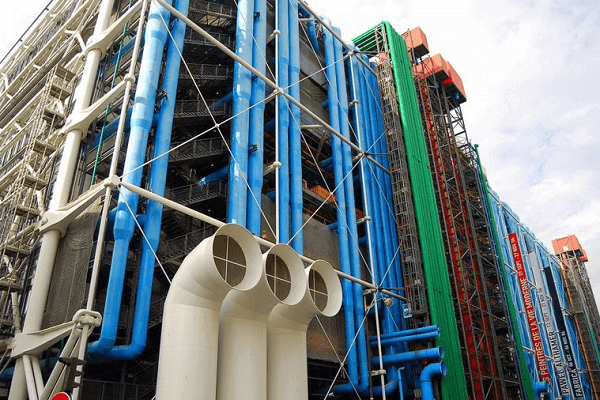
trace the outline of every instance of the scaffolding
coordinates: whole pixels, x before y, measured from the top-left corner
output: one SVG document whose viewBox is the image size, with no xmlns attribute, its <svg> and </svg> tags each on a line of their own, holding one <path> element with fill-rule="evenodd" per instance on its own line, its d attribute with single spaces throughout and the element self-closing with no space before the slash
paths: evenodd
<svg viewBox="0 0 600 400">
<path fill-rule="evenodd" d="M 415 47 L 408 43 L 408 47 L 413 50 L 411 58 L 417 96 L 419 100 L 423 130 L 426 136 L 433 180 L 436 186 L 438 210 L 442 227 L 451 280 L 456 314 L 459 325 L 465 374 L 471 395 L 476 398 L 518 399 L 522 396 L 521 385 L 517 361 L 511 351 L 515 347 L 508 321 L 508 313 L 493 247 L 477 170 L 475 153 L 468 139 L 460 106 L 462 97 L 451 77 L 445 74 L 445 68 L 435 68 L 437 60 L 427 57 L 421 58 L 414 51 Z"/>
<path fill-rule="evenodd" d="M 563 252 L 556 254 L 560 262 L 562 278 L 565 285 L 569 308 L 567 312 L 573 319 L 575 323 L 577 334 L 587 368 L 588 378 L 592 386 L 592 391 L 596 399 L 600 398 L 600 356 L 598 346 L 598 338 L 596 328 L 600 319 L 587 273 L 584 262 L 580 260 L 580 255 L 576 249 L 561 249 Z M 592 303 L 588 303 L 588 297 L 591 297 Z"/>
<path fill-rule="evenodd" d="M 398 97 L 394 80 L 392 63 L 385 35 L 376 27 L 375 32 L 379 37 L 376 41 L 379 47 L 377 51 L 381 59 L 377 67 L 377 76 L 380 92 L 387 147 L 392 185 L 393 202 L 399 243 L 402 254 L 402 270 L 405 293 L 410 305 L 410 317 L 407 321 L 410 328 L 416 328 L 429 325 L 430 321 L 421 254 L 409 175 L 398 103 Z"/>
</svg>

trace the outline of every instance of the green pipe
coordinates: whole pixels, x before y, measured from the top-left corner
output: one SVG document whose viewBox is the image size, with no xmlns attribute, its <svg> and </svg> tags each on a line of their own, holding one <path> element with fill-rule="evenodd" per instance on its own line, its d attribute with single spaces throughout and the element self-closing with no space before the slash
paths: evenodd
<svg viewBox="0 0 600 400">
<path fill-rule="evenodd" d="M 363 51 L 377 51 L 375 29 L 385 29 L 389 47 L 392 62 L 396 88 L 399 98 L 399 106 L 406 149 L 408 166 L 420 243 L 422 250 L 423 263 L 432 323 L 440 326 L 441 335 L 436 341 L 436 345 L 446 349 L 445 361 L 448 365 L 448 376 L 441 380 L 442 398 L 467 399 L 467 389 L 451 289 L 435 195 L 417 98 L 405 42 L 387 21 L 382 23 L 354 40 L 355 44 Z"/>
</svg>

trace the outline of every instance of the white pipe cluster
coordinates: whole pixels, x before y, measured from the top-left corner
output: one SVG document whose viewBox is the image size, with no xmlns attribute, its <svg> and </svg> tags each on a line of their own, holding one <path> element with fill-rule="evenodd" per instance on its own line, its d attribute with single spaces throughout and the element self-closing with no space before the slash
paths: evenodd
<svg viewBox="0 0 600 400">
<path fill-rule="evenodd" d="M 262 255 L 256 238 L 240 225 L 223 225 L 212 237 L 205 240 L 186 257 L 174 278 L 164 308 L 157 388 L 157 399 L 201 399 L 205 400 L 254 399 L 308 399 L 306 336 L 307 325 L 315 315 L 334 316 L 341 307 L 341 284 L 331 265 L 323 261 L 316 261 L 305 270 L 300 257 L 287 245 L 277 244 Z"/>
</svg>

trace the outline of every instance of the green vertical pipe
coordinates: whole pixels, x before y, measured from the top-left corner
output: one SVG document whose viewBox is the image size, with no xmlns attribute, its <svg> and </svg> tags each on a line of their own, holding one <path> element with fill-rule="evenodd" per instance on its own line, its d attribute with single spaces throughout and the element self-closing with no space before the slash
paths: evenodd
<svg viewBox="0 0 600 400">
<path fill-rule="evenodd" d="M 501 275 L 509 311 L 511 327 L 514 335 L 519 365 L 521 372 L 522 383 L 527 399 L 534 399 L 534 391 L 531 376 L 528 370 L 523 349 L 522 341 L 518 326 L 515 307 L 512 299 L 504 262 L 501 245 L 493 212 L 486 178 L 484 174 L 477 145 L 474 146 L 476 152 L 480 178 L 484 193 L 484 199 L 494 242 L 495 250 L 498 258 Z"/>
<path fill-rule="evenodd" d="M 468 396 L 459 338 L 453 304 L 452 295 L 434 189 L 415 88 L 405 43 L 401 36 L 394 30 L 388 22 L 382 22 L 377 28 L 384 28 L 387 36 L 393 67 L 396 88 L 399 98 L 399 106 L 406 149 L 408 165 L 420 243 L 423 251 L 423 263 L 432 323 L 440 326 L 440 335 L 436 342 L 436 346 L 442 346 L 446 352 L 444 360 L 448 367 L 448 375 L 441 381 L 442 398 L 450 399 L 467 399 Z M 364 51 L 376 50 L 374 28 L 353 41 Z"/>
</svg>

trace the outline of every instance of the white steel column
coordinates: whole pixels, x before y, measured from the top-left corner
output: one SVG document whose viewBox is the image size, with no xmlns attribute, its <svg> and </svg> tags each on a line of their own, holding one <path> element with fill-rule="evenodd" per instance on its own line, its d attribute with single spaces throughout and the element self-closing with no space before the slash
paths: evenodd
<svg viewBox="0 0 600 400">
<path fill-rule="evenodd" d="M 22 332 L 29 333 L 40 330 L 42 322 L 60 235 L 59 230 L 50 230 L 43 235 L 26 316 Z M 57 178 L 53 188 L 53 195 L 49 205 L 49 210 L 54 210 L 66 204 L 74 175 L 81 139 L 85 133 L 78 129 L 67 133 L 65 144 L 58 171 Z M 94 48 L 87 53 L 86 61 L 79 85 L 75 95 L 74 113 L 84 111 L 90 104 L 99 64 L 102 56 L 102 50 Z M 27 396 L 26 382 L 23 365 L 23 359 L 19 358 L 16 363 L 14 375 L 8 400 L 25 400 Z M 113 7 L 114 0 L 103 0 L 100 6 L 99 12 L 94 31 L 94 35 L 99 35 L 108 27 Z"/>
</svg>

